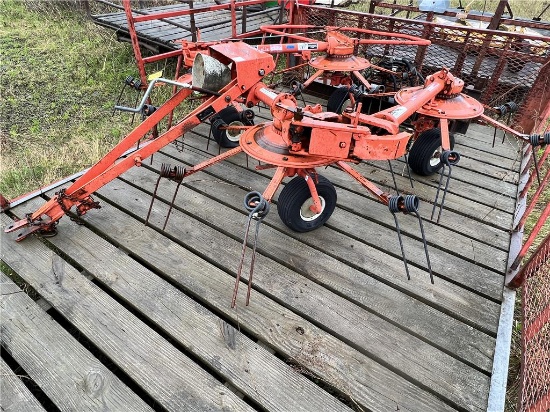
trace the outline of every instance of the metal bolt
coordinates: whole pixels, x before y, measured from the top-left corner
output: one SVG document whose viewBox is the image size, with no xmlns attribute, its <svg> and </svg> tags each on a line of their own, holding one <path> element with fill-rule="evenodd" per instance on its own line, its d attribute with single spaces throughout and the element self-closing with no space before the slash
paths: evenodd
<svg viewBox="0 0 550 412">
<path fill-rule="evenodd" d="M 341 148 L 345 148 L 346 147 L 346 143 L 344 142 L 340 142 L 339 147 Z"/>
<path fill-rule="evenodd" d="M 285 156 L 281 159 L 284 161 L 287 161 L 288 159 L 289 158 Z"/>
<path fill-rule="evenodd" d="M 258 73 L 259 73 L 260 76 L 264 76 L 265 75 L 265 71 L 264 69 L 260 69 Z"/>
<path fill-rule="evenodd" d="M 225 96 L 225 99 L 224 99 L 228 104 L 231 100 L 231 97 L 229 96 Z"/>
</svg>

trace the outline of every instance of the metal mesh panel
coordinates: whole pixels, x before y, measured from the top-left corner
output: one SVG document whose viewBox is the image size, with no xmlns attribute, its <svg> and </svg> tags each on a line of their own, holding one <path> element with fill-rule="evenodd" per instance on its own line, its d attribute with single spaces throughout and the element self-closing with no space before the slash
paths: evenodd
<svg viewBox="0 0 550 412">
<path fill-rule="evenodd" d="M 550 39 L 546 37 L 538 37 L 518 32 L 491 31 L 465 26 L 458 26 L 415 20 L 402 19 L 388 16 L 357 13 L 335 9 L 322 9 L 304 6 L 301 10 L 301 23 L 321 26 L 356 27 L 396 33 L 404 33 L 428 39 L 433 43 L 428 47 L 368 45 L 360 48 L 359 53 L 368 56 L 390 56 L 396 59 L 405 58 L 412 61 L 425 77 L 445 66 L 454 74 L 464 80 L 467 92 L 489 106 L 496 107 L 512 100 L 520 106 L 515 119 L 517 123 L 522 116 L 533 116 L 522 106 L 531 90 L 542 65 L 547 61 L 550 48 Z"/>
<path fill-rule="evenodd" d="M 522 303 L 523 309 L 523 333 L 522 338 L 523 352 L 521 382 L 521 392 L 518 411 L 523 412 L 546 412 L 550 410 L 550 234 L 537 250 L 535 254 L 524 268 L 527 279 L 523 287 Z"/>
</svg>

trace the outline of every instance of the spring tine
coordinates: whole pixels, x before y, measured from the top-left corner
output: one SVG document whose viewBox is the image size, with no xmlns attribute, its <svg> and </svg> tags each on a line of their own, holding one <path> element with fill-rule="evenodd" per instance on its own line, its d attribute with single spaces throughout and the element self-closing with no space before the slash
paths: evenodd
<svg viewBox="0 0 550 412">
<path fill-rule="evenodd" d="M 175 191 L 166 217 L 165 220 L 162 230 L 165 230 L 169 217 L 173 208 L 174 203 L 178 192 L 182 182 L 178 182 L 178 183 Z"/>
<path fill-rule="evenodd" d="M 541 185 L 540 174 L 536 152 L 535 146 L 533 144 L 532 147 L 532 152 L 534 163 L 534 168 L 535 170 L 538 183 L 539 187 Z"/>
<path fill-rule="evenodd" d="M 161 180 L 162 176 L 160 173 L 155 186 L 155 187 L 151 201 L 148 211 L 145 223 L 147 224 L 149 220 L 150 215 L 152 210 L 153 204 L 156 197 L 157 192 L 160 180 Z"/>
<path fill-rule="evenodd" d="M 430 261 L 427 243 L 422 219 L 420 215 L 417 211 L 413 212 L 417 217 L 419 222 L 419 224 L 423 243 L 426 257 L 428 269 L 429 271 L 431 283 L 434 284 L 434 279 Z M 438 220 L 439 222 L 439 217 Z"/>
<path fill-rule="evenodd" d="M 208 151 L 210 142 L 212 137 L 212 126 L 211 128 L 210 126 L 209 131 L 207 142 L 206 150 Z"/>
<path fill-rule="evenodd" d="M 449 164 L 449 170 L 445 186 L 441 200 L 438 216 L 436 222 L 437 223 L 439 223 L 443 208 L 444 208 L 444 204 L 446 195 L 448 191 L 449 184 L 451 179 L 452 168 Z"/>
<path fill-rule="evenodd" d="M 497 129 L 498 128 L 494 127 L 494 131 L 492 143 L 492 146 L 494 149 L 496 140 Z"/>
<path fill-rule="evenodd" d="M 238 292 L 239 285 L 244 261 L 248 239 L 250 224 L 253 217 L 249 216 L 245 230 L 245 234 L 242 247 L 241 256 L 237 273 L 234 289 L 231 306 L 231 308 L 234 308 L 236 304 L 236 300 Z"/>
<path fill-rule="evenodd" d="M 185 168 L 181 166 L 176 166 L 173 170 L 169 170 L 169 177 L 173 180 L 177 182 L 177 186 L 174 193 L 163 227 L 163 230 L 165 230 L 167 223 L 175 202 L 176 197 L 185 175 Z"/>
<path fill-rule="evenodd" d="M 406 153 L 405 152 L 404 158 L 407 170 L 408 176 L 411 186 L 411 188 L 414 188 L 413 182 L 410 169 L 408 162 L 408 157 Z"/>
<path fill-rule="evenodd" d="M 134 103 L 134 107 L 136 107 L 138 103 L 141 94 L 141 90 L 137 92 L 136 99 Z M 135 115 L 136 113 L 134 112 L 131 119 L 130 124 L 133 124 L 135 119 Z"/>
<path fill-rule="evenodd" d="M 248 306 L 250 301 L 250 297 L 252 284 L 254 267 L 256 255 L 257 244 L 261 220 L 257 220 L 256 225 L 254 237 L 254 241 L 252 255 L 251 259 L 249 276 L 247 292 L 246 301 L 246 306 Z"/>
<path fill-rule="evenodd" d="M 437 189 L 435 198 L 433 204 L 432 212 L 431 215 L 430 220 L 434 220 L 433 219 L 437 205 L 438 197 L 439 199 L 439 194 L 441 189 L 443 177 L 444 177 L 445 165 L 443 165 L 443 166 L 441 169 L 439 183 Z"/>
<path fill-rule="evenodd" d="M 411 279 L 408 267 L 408 263 L 406 257 L 400 229 L 397 217 L 395 213 L 393 213 L 393 215 L 395 223 L 398 236 L 398 238 L 401 250 L 404 264 L 406 272 L 407 278 L 409 280 Z"/>
<path fill-rule="evenodd" d="M 447 166 L 449 171 L 448 170 L 447 178 L 440 205 L 439 206 L 440 208 L 436 223 L 440 223 L 439 222 L 444 205 L 446 195 L 448 191 L 449 185 L 451 178 L 452 171 L 452 167 L 458 163 L 460 159 L 460 154 L 455 151 L 444 151 L 441 155 L 442 168 L 438 187 L 432 210 L 431 219 L 432 221 L 434 215 L 442 184 L 443 179 L 445 172 L 445 166 Z"/>
<path fill-rule="evenodd" d="M 403 201 L 403 196 L 392 196 L 389 198 L 389 202 L 388 206 L 394 218 L 397 233 L 403 260 L 408 281 L 410 278 L 410 273 L 408 268 L 408 264 L 403 244 L 401 232 L 396 213 L 400 211 L 399 203 Z"/>
<path fill-rule="evenodd" d="M 394 173 L 392 165 L 390 160 L 388 160 L 388 163 L 392 177 L 395 189 L 397 193 L 397 195 L 400 195 L 397 185 L 396 179 Z"/>
<path fill-rule="evenodd" d="M 120 103 L 122 95 L 126 86 L 126 83 L 124 83 L 122 87 L 119 95 L 116 101 L 115 107 L 116 105 L 117 107 Z M 114 116 L 115 112 L 116 112 L 116 108 L 113 108 L 112 116 Z"/>
<path fill-rule="evenodd" d="M 244 203 L 245 207 L 249 212 L 245 232 L 242 251 L 237 276 L 231 307 L 235 307 L 239 284 L 242 271 L 249 234 L 252 219 L 256 220 L 256 226 L 254 236 L 254 240 L 251 259 L 246 300 L 246 306 L 249 306 L 253 276 L 260 225 L 263 220 L 269 211 L 269 204 L 259 192 L 250 192 L 245 196 Z"/>
</svg>

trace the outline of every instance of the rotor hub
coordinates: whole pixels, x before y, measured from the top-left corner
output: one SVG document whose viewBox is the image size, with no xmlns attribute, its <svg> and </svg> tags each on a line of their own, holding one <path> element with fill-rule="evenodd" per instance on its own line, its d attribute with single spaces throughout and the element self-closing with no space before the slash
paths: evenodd
<svg viewBox="0 0 550 412">
<path fill-rule="evenodd" d="M 315 56 L 307 63 L 312 67 L 318 70 L 333 71 L 358 71 L 363 70 L 371 66 L 370 61 L 365 58 L 351 55 L 327 55 L 323 56 Z"/>
<path fill-rule="evenodd" d="M 290 152 L 289 145 L 279 131 L 274 127 L 273 122 L 262 123 L 247 130 L 241 137 L 240 144 L 244 152 L 259 161 L 277 166 L 282 166 L 294 168 L 310 168 L 332 164 L 335 159 L 310 154 L 301 155 Z"/>
<path fill-rule="evenodd" d="M 469 119 L 477 117 L 483 114 L 484 108 L 482 104 L 475 99 L 462 93 L 444 95 L 440 94 L 417 110 L 417 113 L 437 118 L 452 119 Z M 413 99 L 416 93 L 421 90 L 424 86 L 402 88 L 395 96 L 395 100 L 401 105 Z"/>
</svg>

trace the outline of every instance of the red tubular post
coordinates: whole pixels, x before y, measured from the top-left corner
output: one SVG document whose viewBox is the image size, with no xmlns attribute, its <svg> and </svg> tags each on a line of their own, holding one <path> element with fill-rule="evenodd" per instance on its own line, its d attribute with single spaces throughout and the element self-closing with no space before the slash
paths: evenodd
<svg viewBox="0 0 550 412">
<path fill-rule="evenodd" d="M 518 268 L 521 261 L 533 243 L 535 239 L 538 235 L 543 226 L 550 215 L 550 201 L 541 214 L 531 233 L 530 233 L 529 237 L 522 247 L 516 258 L 510 267 L 511 270 L 514 270 Z"/>
<path fill-rule="evenodd" d="M 143 60 L 139 44 L 139 40 L 137 36 L 135 28 L 134 19 L 131 7 L 130 0 L 123 0 L 123 4 L 128 24 L 128 28 L 131 40 L 134 53 L 140 76 L 142 87 L 147 87 L 147 77 Z"/>
<path fill-rule="evenodd" d="M 546 187 L 547 187 L 550 180 L 550 169 L 549 169 L 540 184 L 529 204 L 525 212 L 516 227 L 516 229 L 523 227 L 527 219 L 535 207 L 540 196 Z"/>
<path fill-rule="evenodd" d="M 542 242 L 537 248 L 537 249 L 531 256 L 528 261 L 508 284 L 507 286 L 511 288 L 516 288 L 521 287 L 529 276 L 536 272 L 546 263 L 543 257 L 541 260 L 541 256 L 548 256 L 550 259 L 550 235 L 549 233 Z"/>
<path fill-rule="evenodd" d="M 231 11 L 232 31 L 232 38 L 234 38 L 237 36 L 236 27 L 236 17 L 235 0 L 231 0 Z"/>
<path fill-rule="evenodd" d="M 525 197 L 532 184 L 534 181 L 535 174 L 531 173 L 525 186 L 519 196 L 521 198 Z M 537 166 L 540 170 L 542 166 L 550 154 L 550 146 L 547 146 L 545 150 L 539 160 Z"/>
</svg>

